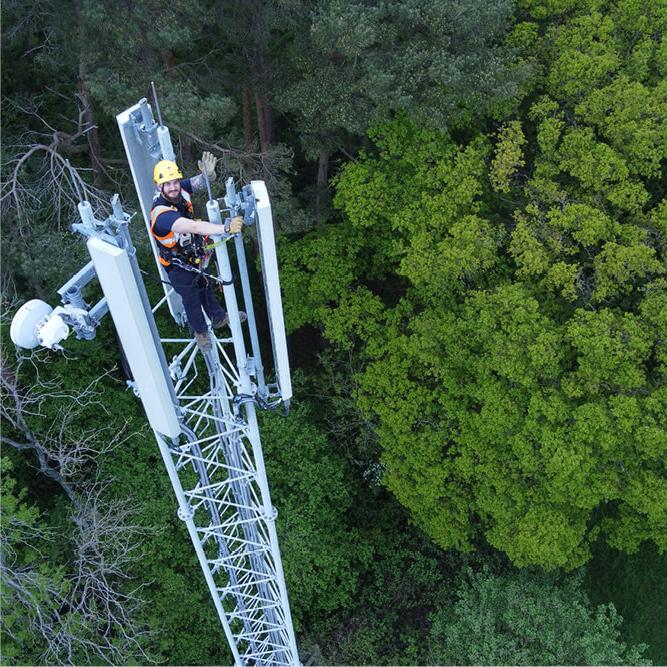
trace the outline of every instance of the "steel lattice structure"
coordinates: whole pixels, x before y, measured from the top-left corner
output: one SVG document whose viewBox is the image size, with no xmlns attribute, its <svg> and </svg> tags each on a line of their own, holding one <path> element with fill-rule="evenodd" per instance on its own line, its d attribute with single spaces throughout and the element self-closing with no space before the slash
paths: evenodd
<svg viewBox="0 0 667 667">
<path fill-rule="evenodd" d="M 215 251 L 232 337 L 218 340 L 211 351 L 201 355 L 191 339 L 159 338 L 159 344 L 169 356 L 168 372 L 180 436 L 168 438 L 157 428 L 153 428 L 179 503 L 179 516 L 185 521 L 220 618 L 236 661 L 242 664 L 291 665 L 299 663 L 275 527 L 277 513 L 271 502 L 254 404 L 265 406 L 289 401 L 291 394 L 270 206 L 264 183 L 256 182 L 237 195 L 231 178 L 226 185 L 225 205 L 228 215 L 243 215 L 246 223 L 257 225 L 277 377 L 276 385 L 265 384 L 243 242 L 240 237 L 216 245 Z M 144 99 L 117 117 L 147 228 L 154 189 L 151 181 L 152 167 L 160 159 L 174 159 L 168 128 L 154 121 L 149 104 Z M 184 324 L 184 315 L 178 295 L 165 286 L 165 295 L 151 312 L 166 304 L 176 323 Z M 248 314 L 247 330 L 253 354 L 247 356 L 233 279 L 242 287 L 243 305 Z M 213 199 L 209 186 L 208 221 L 222 224 L 220 204 Z M 239 275 L 233 277 L 227 246 L 235 248 Z M 153 240 L 156 265 L 163 276 Z"/>
<path fill-rule="evenodd" d="M 88 201 L 79 202 L 80 223 L 72 226 L 85 237 L 92 260 L 60 289 L 63 305 L 54 309 L 37 298 L 23 305 L 12 322 L 11 337 L 17 345 L 30 348 L 42 345 L 51 349 L 62 349 L 59 344 L 73 328 L 79 338 L 92 339 L 102 316 L 110 312 L 134 379 L 129 383 L 142 401 L 178 501 L 178 516 L 185 522 L 236 665 L 299 665 L 275 524 L 277 513 L 271 502 L 255 408 L 289 407 L 291 387 L 270 204 L 264 183 L 257 180 L 237 194 L 231 179 L 226 183 L 225 210 L 227 215 L 243 215 L 247 226 L 256 224 L 276 374 L 276 384 L 265 384 L 243 241 L 240 235 L 223 237 L 215 245 L 218 271 L 229 319 L 230 337 L 217 338 L 211 350 L 202 354 L 191 337 L 160 337 L 154 314 L 164 306 L 178 325 L 185 325 L 183 305 L 157 261 L 165 293 L 154 307 L 150 304 L 127 227 L 132 217 L 124 212 L 117 195 L 112 199 L 112 215 L 102 221 L 96 219 Z M 167 127 L 154 123 L 149 105 L 143 100 L 117 117 L 147 228 L 153 189 L 150 176 L 154 164 L 163 157 L 174 158 Z M 96 276 L 105 296 L 90 310 L 82 297 L 82 288 Z M 209 187 L 208 221 L 222 225 L 220 203 L 212 198 Z M 234 280 L 240 287 L 248 323 L 242 328 Z M 237 275 L 233 276 L 227 246 L 235 247 Z M 246 354 L 245 337 L 249 338 L 253 355 Z"/>
<path fill-rule="evenodd" d="M 89 219 L 78 230 L 90 237 L 88 247 L 135 380 L 131 383 L 144 405 L 179 504 L 178 515 L 185 523 L 237 665 L 299 665 L 275 526 L 277 512 L 271 503 L 254 403 L 277 406 L 281 401 L 266 394 L 264 399 L 252 379 L 260 376 L 254 358 L 247 355 L 238 309 L 226 244 L 216 249 L 219 265 L 225 277 L 224 289 L 232 336 L 217 340 L 212 349 L 203 355 L 192 338 L 160 337 L 153 314 L 168 301 L 169 293 L 151 308 L 126 226 L 130 218 L 117 207 L 113 225 Z M 254 325 L 254 314 L 250 308 L 248 322 Z M 116 227 L 119 233 L 108 235 Z"/>
<path fill-rule="evenodd" d="M 170 365 L 182 418 L 183 435 L 178 444 L 169 442 L 156 432 L 161 451 L 167 451 L 173 466 L 172 482 L 178 497 L 182 493 L 187 506 L 178 513 L 186 521 L 208 583 L 232 647 L 238 652 L 237 660 L 244 664 L 290 665 L 298 663 L 279 554 L 275 525 L 276 511 L 271 505 L 260 443 L 254 404 L 250 399 L 236 400 L 242 379 L 226 350 L 234 341 L 222 338 L 210 354 L 203 357 L 190 339 L 162 339 L 165 349 L 178 345 L 183 346 Z M 208 390 L 200 393 L 198 388 L 204 382 L 208 382 Z"/>
</svg>

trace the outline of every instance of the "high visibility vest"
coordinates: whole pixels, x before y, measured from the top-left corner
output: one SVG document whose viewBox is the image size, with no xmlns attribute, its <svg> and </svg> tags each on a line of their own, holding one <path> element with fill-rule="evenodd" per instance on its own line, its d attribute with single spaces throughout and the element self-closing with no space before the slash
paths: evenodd
<svg viewBox="0 0 667 667">
<path fill-rule="evenodd" d="M 190 194 L 181 188 L 181 195 L 183 199 L 183 205 L 179 206 L 159 203 L 152 208 L 150 215 L 150 227 L 151 233 L 158 243 L 159 257 L 159 262 L 166 267 L 171 265 L 171 261 L 175 257 L 192 264 L 199 264 L 205 259 L 207 254 L 204 249 L 204 241 L 202 236 L 188 233 L 181 233 L 170 230 L 166 235 L 160 236 L 155 230 L 155 225 L 160 214 L 170 211 L 176 212 L 181 216 L 190 219 L 194 219 L 193 207 Z M 158 201 L 165 202 L 164 197 L 159 197 Z"/>
</svg>

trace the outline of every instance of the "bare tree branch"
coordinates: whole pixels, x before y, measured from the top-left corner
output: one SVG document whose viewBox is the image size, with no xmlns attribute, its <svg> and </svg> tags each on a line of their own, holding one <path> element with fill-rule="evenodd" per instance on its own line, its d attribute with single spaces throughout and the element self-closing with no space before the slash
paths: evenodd
<svg viewBox="0 0 667 667">
<path fill-rule="evenodd" d="M 142 584 L 132 585 L 129 573 L 131 566 L 141 555 L 143 537 L 152 532 L 137 522 L 131 500 L 109 499 L 109 480 L 99 479 L 98 460 L 126 441 L 129 436 L 127 425 L 81 428 L 83 410 L 92 409 L 108 414 L 101 398 L 101 375 L 79 391 L 64 390 L 61 381 L 42 379 L 36 354 L 30 357 L 19 356 L 15 367 L 11 366 L 4 350 L 0 358 L 0 416 L 3 420 L 2 445 L 35 452 L 40 472 L 59 484 L 71 503 L 70 521 L 73 529 L 66 535 L 73 557 L 63 566 L 40 567 L 40 559 L 20 557 L 28 551 L 39 553 L 41 546 L 62 541 L 62 537 L 20 519 L 19 515 L 3 519 L 0 537 L 0 573 L 4 584 L 1 592 L 3 607 L 20 611 L 20 623 L 27 622 L 41 652 L 40 662 L 47 664 L 125 664 L 129 662 L 153 662 L 146 649 L 151 632 L 139 622 Z M 21 641 L 11 619 L 2 624 L 9 637 Z M 24 382 L 26 364 L 32 364 L 29 383 Z"/>
<path fill-rule="evenodd" d="M 12 369 L 4 352 L 0 356 L 0 416 L 9 429 L 5 428 L 0 436 L 0 442 L 16 448 L 33 450 L 37 458 L 40 471 L 61 486 L 72 503 L 78 506 L 80 498 L 71 480 L 84 479 L 85 468 L 94 466 L 98 457 L 108 453 L 123 443 L 127 424 L 119 430 L 115 427 L 83 429 L 72 427 L 83 410 L 92 406 L 107 414 L 107 410 L 101 400 L 98 387 L 105 375 L 94 380 L 79 392 L 64 391 L 57 380 L 41 380 L 39 367 L 33 363 L 34 379 L 28 387 L 21 386 L 18 379 L 22 366 L 28 358 L 19 355 L 17 367 Z M 59 405 L 47 426 L 43 407 L 46 402 Z M 38 432 L 33 424 L 38 420 L 45 426 Z"/>
<path fill-rule="evenodd" d="M 4 146 L 3 179 L 0 195 L 0 204 L 4 210 L 12 210 L 16 214 L 19 232 L 23 235 L 23 223 L 42 210 L 52 210 L 59 230 L 63 217 L 76 219 L 80 194 L 90 202 L 94 210 L 104 209 L 107 197 L 102 190 L 88 184 L 82 174 L 93 170 L 68 168 L 68 157 L 81 153 L 90 153 L 95 144 L 90 142 L 88 135 L 96 130 L 96 126 L 91 123 L 90 100 L 79 92 L 76 96 L 79 112 L 72 131 L 68 132 L 55 128 L 42 117 L 35 103 L 7 102 L 19 112 L 37 118 L 48 132 L 29 132 Z M 115 180 L 104 167 L 104 160 L 96 153 L 96 164 L 111 181 Z"/>
<path fill-rule="evenodd" d="M 140 555 L 140 539 L 150 531 L 135 523 L 129 502 L 108 501 L 104 498 L 105 484 L 97 483 L 89 488 L 85 498 L 71 516 L 75 549 L 74 562 L 70 572 L 48 575 L 32 564 L 22 563 L 18 553 L 18 547 L 40 553 L 40 545 L 54 543 L 56 536 L 52 533 L 16 519 L 4 524 L 0 539 L 0 572 L 3 583 L 2 598 L 4 605 L 21 608 L 34 636 L 42 639 L 44 648 L 40 660 L 45 664 L 125 664 L 129 661 L 153 662 L 145 647 L 152 633 L 136 621 L 141 602 L 140 597 L 141 585 L 127 590 L 127 569 Z M 13 624 L 4 622 L 3 629 L 17 642 L 25 641 L 24 635 L 19 637 Z"/>
<path fill-rule="evenodd" d="M 207 140 L 177 125 L 171 125 L 173 130 L 204 148 L 222 157 L 223 161 L 234 160 L 238 166 L 241 181 L 246 183 L 247 177 L 244 171 L 248 169 L 251 173 L 261 173 L 268 184 L 274 182 L 276 177 L 276 168 L 284 159 L 286 148 L 280 144 L 272 145 L 268 150 L 255 152 L 226 147 L 218 143 Z"/>
</svg>

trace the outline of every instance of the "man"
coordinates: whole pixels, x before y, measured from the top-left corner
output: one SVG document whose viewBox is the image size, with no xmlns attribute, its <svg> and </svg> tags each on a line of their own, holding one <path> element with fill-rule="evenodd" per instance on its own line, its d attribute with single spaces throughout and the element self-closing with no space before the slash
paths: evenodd
<svg viewBox="0 0 667 667">
<path fill-rule="evenodd" d="M 152 204 L 151 215 L 151 231 L 157 242 L 160 263 L 165 267 L 170 283 L 182 299 L 188 322 L 193 330 L 198 347 L 203 352 L 210 352 L 212 345 L 204 315 L 208 316 L 216 330 L 229 325 L 229 318 L 215 297 L 210 280 L 205 271 L 211 254 L 205 247 L 208 235 L 220 235 L 223 230 L 219 225 L 195 219 L 191 199 L 191 194 L 206 189 L 203 172 L 189 179 L 183 179 L 183 175 L 175 162 L 161 159 L 154 168 L 154 181 L 159 191 Z M 216 178 L 215 166 L 218 160 L 210 153 L 205 151 L 198 165 L 201 171 L 206 173 L 210 181 Z M 235 217 L 223 227 L 226 234 L 240 232 L 242 227 L 242 217 Z M 241 322 L 248 318 L 240 310 Z"/>
</svg>

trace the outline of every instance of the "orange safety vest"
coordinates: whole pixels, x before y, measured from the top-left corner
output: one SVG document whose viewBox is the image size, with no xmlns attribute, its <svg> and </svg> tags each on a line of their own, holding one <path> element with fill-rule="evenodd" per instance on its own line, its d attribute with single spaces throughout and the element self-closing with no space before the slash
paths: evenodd
<svg viewBox="0 0 667 667">
<path fill-rule="evenodd" d="M 171 230 L 165 235 L 159 236 L 154 228 L 160 214 L 169 211 L 175 212 L 190 219 L 194 219 L 194 212 L 190 194 L 181 188 L 181 194 L 183 198 L 185 211 L 174 205 L 158 204 L 152 208 L 150 215 L 150 231 L 154 238 L 158 241 L 159 261 L 165 267 L 170 266 L 172 257 L 176 256 L 189 263 L 200 264 L 207 254 L 204 250 L 202 236 L 186 233 L 179 233 Z M 165 200 L 161 197 L 157 199 Z"/>
</svg>

